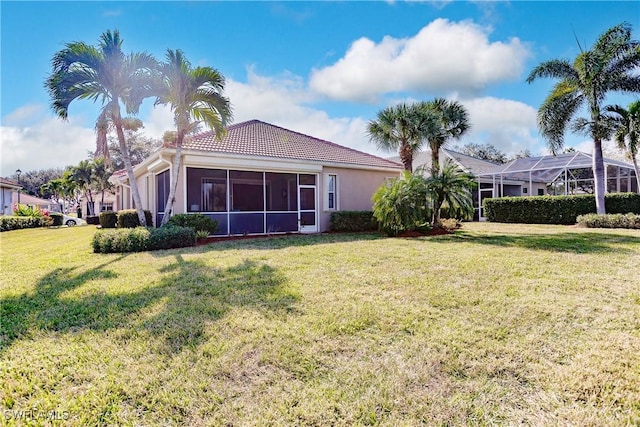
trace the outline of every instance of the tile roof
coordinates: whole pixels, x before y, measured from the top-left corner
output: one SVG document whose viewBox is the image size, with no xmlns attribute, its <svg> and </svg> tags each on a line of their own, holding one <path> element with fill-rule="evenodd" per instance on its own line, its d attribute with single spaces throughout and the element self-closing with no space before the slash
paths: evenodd
<svg viewBox="0 0 640 427">
<path fill-rule="evenodd" d="M 257 120 L 253 120 L 228 126 L 227 133 L 221 140 L 217 140 L 214 132 L 202 133 L 184 141 L 183 150 L 191 150 L 226 153 L 323 162 L 339 163 L 363 166 L 393 168 L 401 169 L 402 165 L 398 163 L 320 139 Z"/>
<path fill-rule="evenodd" d="M 3 186 L 18 187 L 22 187 L 17 182 L 10 179 L 0 177 L 0 184 L 3 184 Z"/>
</svg>

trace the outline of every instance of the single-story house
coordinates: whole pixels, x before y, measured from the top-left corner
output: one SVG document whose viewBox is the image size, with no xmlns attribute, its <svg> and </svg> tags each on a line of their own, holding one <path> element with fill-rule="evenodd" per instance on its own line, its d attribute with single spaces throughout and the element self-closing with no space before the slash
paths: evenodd
<svg viewBox="0 0 640 427">
<path fill-rule="evenodd" d="M 115 191 L 106 190 L 104 193 L 104 199 L 101 192 L 92 192 L 93 205 L 94 209 L 94 214 L 97 215 L 103 211 L 113 211 L 117 205 L 117 196 Z M 89 201 L 86 195 L 82 195 L 79 200 L 79 206 L 80 204 L 82 218 L 86 218 L 89 214 Z"/>
<path fill-rule="evenodd" d="M 440 162 L 451 161 L 466 172 L 474 176 L 478 184 L 477 189 L 474 193 L 475 219 L 483 219 L 482 201 L 487 198 L 513 196 L 563 195 L 593 193 L 592 155 L 578 151 L 553 155 L 536 156 L 516 159 L 504 164 L 498 164 L 446 149 L 441 149 Z M 604 158 L 606 189 L 606 193 L 625 192 L 639 192 L 633 165 L 614 159 Z M 427 150 L 416 154 L 413 163 L 414 171 L 422 168 L 428 175 L 431 164 L 431 152 Z M 390 160 L 399 160 L 399 157 L 391 157 Z"/>
<path fill-rule="evenodd" d="M 2 209 L 1 215 L 13 215 L 13 195 L 19 191 L 22 187 L 16 182 L 12 180 L 4 178 L 0 178 L 0 205 Z"/>
<path fill-rule="evenodd" d="M 17 204 L 20 198 L 20 204 L 26 205 L 32 207 L 38 207 L 43 210 L 54 212 L 60 211 L 60 206 L 55 201 L 40 198 L 27 194 L 21 194 L 18 198 L 18 193 L 14 192 L 12 197 L 13 205 Z"/>
<path fill-rule="evenodd" d="M 175 213 L 202 213 L 218 221 L 219 227 L 218 235 L 241 235 L 294 232 L 310 233 L 328 231 L 330 213 L 341 210 L 372 210 L 372 194 L 387 179 L 397 177 L 403 169 L 401 164 L 317 138 L 257 120 L 230 125 L 220 141 L 212 131 L 196 135 L 183 142 L 182 162 L 173 211 Z M 168 194 L 175 147 L 165 146 L 135 167 L 134 171 L 144 208 L 152 211 L 155 225 L 161 222 Z M 125 171 L 119 171 L 110 178 L 116 185 L 117 209 L 134 207 Z"/>
</svg>

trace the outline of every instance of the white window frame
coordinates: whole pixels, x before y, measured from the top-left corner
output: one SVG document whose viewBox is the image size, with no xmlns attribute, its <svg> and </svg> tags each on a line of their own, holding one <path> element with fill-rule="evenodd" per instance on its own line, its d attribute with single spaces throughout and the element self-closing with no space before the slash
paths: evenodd
<svg viewBox="0 0 640 427">
<path fill-rule="evenodd" d="M 324 180 L 323 184 L 324 189 L 323 206 L 323 210 L 332 212 L 339 210 L 339 181 L 338 174 L 334 173 L 328 173 L 324 175 Z M 334 206 L 332 207 L 329 206 L 329 200 L 330 202 L 329 194 L 331 193 L 330 189 L 330 185 L 331 177 L 335 178 L 334 179 L 334 188 L 333 192 L 334 198 Z"/>
</svg>

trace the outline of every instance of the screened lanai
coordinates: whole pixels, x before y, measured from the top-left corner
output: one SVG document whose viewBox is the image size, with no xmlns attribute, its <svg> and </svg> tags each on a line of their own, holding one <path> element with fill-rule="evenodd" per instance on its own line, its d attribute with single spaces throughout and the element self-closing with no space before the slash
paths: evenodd
<svg viewBox="0 0 640 427">
<path fill-rule="evenodd" d="M 535 182 L 544 183 L 547 187 L 546 194 L 574 194 L 593 193 L 594 183 L 592 167 L 593 160 L 592 155 L 581 152 L 572 152 L 555 155 L 550 155 L 517 159 L 497 168 L 493 171 L 482 174 L 477 177 L 490 177 L 495 180 L 497 185 L 506 180 L 514 180 L 529 183 L 530 189 Z M 638 186 L 633 165 L 620 161 L 604 157 L 606 189 L 607 193 L 622 192 L 638 192 Z"/>
<path fill-rule="evenodd" d="M 504 165 L 497 166 L 491 171 L 484 172 L 476 175 L 480 188 L 478 196 L 479 200 L 489 197 L 499 197 L 503 195 L 559 195 L 592 194 L 594 190 L 594 182 L 592 166 L 593 160 L 592 155 L 582 152 L 572 152 L 555 155 L 549 155 L 516 159 Z M 639 192 L 636 175 L 632 164 L 608 158 L 604 158 L 606 193 L 627 192 Z M 513 194 L 513 182 L 520 182 L 521 189 L 520 194 Z M 481 201 L 477 208 L 481 209 Z"/>
</svg>

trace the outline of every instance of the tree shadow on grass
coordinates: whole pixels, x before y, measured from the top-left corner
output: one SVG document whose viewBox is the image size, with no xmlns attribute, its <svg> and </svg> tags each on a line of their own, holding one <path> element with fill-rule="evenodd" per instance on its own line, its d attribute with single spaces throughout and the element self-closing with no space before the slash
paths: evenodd
<svg viewBox="0 0 640 427">
<path fill-rule="evenodd" d="M 361 233 L 328 233 L 306 234 L 275 235 L 255 236 L 251 236 L 248 238 L 232 238 L 228 239 L 224 237 L 216 238 L 212 238 L 213 242 L 207 245 L 199 246 L 196 250 L 212 251 L 233 249 L 239 247 L 260 250 L 266 250 L 281 249 L 289 247 L 300 247 L 336 243 L 376 240 L 386 238 L 383 234 L 374 232 L 363 232 Z"/>
<path fill-rule="evenodd" d="M 461 230 L 444 239 L 431 239 L 430 242 L 439 243 L 454 241 L 462 241 L 471 243 L 505 247 L 513 247 L 554 252 L 563 252 L 579 254 L 594 253 L 607 253 L 614 252 L 622 254 L 636 252 L 630 246 L 640 249 L 640 238 L 626 235 L 593 233 L 589 232 L 575 232 L 547 234 L 516 234 L 483 235 L 471 234 Z"/>
<path fill-rule="evenodd" d="M 200 260 L 184 260 L 180 254 L 172 254 L 177 261 L 159 269 L 161 275 L 158 282 L 149 284 L 134 292 L 116 294 L 89 288 L 86 295 L 75 297 L 64 297 L 63 293 L 95 281 L 115 279 L 119 276 L 118 272 L 105 268 L 124 257 L 119 258 L 83 272 L 77 272 L 78 268 L 57 268 L 38 280 L 34 291 L 0 299 L 0 354 L 7 350 L 15 340 L 27 336 L 33 331 L 72 332 L 87 329 L 94 331 L 104 331 L 117 328 L 129 328 L 129 333 L 147 332 L 160 339 L 165 344 L 157 350 L 169 354 L 179 352 L 186 346 L 198 346 L 204 338 L 204 329 L 207 323 L 216 321 L 236 307 L 248 307 L 252 309 L 288 313 L 292 312 L 297 296 L 287 289 L 285 277 L 270 266 L 247 260 L 233 267 L 220 269 L 209 266 Z"/>
</svg>

